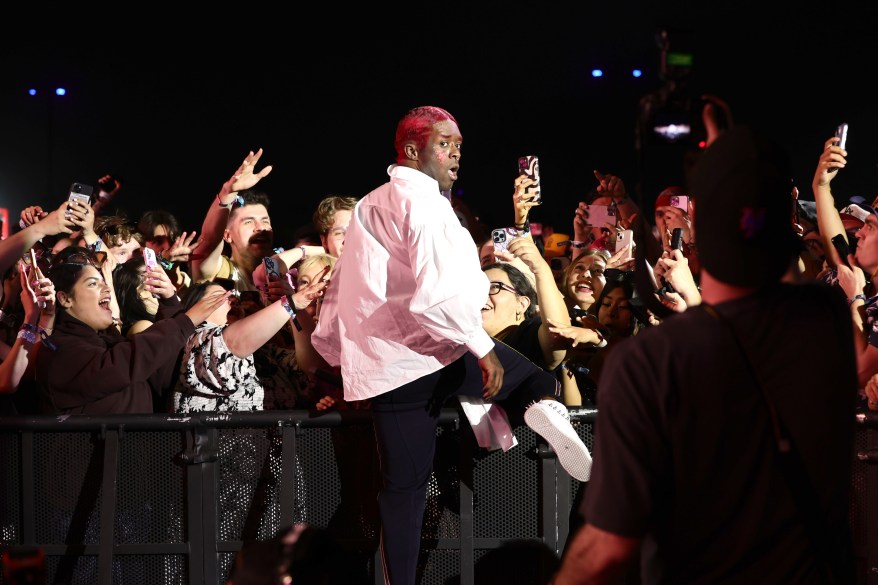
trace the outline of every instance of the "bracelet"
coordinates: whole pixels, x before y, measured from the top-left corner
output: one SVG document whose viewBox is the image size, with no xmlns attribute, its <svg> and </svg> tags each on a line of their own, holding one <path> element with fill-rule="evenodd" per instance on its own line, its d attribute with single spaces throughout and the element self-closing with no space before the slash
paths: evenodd
<svg viewBox="0 0 878 585">
<path fill-rule="evenodd" d="M 174 266 L 174 262 L 171 260 L 167 260 L 163 257 L 162 253 L 157 254 L 157 259 L 160 265 L 166 270 L 172 270 Z"/>
<path fill-rule="evenodd" d="M 287 312 L 297 330 L 302 332 L 302 327 L 298 320 L 296 314 L 295 305 L 290 295 L 285 295 L 281 297 L 281 303 L 284 308 Z"/>
<path fill-rule="evenodd" d="M 280 298 L 281 304 L 287 312 L 290 318 L 295 317 L 297 313 L 295 308 L 295 304 L 290 295 L 284 295 Z"/>
<path fill-rule="evenodd" d="M 299 261 L 300 262 L 303 260 L 307 257 L 307 251 L 305 245 L 301 245 L 297 247 L 302 251 L 302 256 Z"/>
<path fill-rule="evenodd" d="M 849 306 L 853 305 L 857 300 L 861 300 L 865 302 L 866 301 L 866 297 L 865 295 L 861 293 L 854 296 L 848 300 L 848 302 Z"/>
<path fill-rule="evenodd" d="M 23 326 L 19 331 L 17 335 L 17 339 L 22 339 L 31 344 L 34 344 L 36 341 L 36 335 L 33 331 L 28 329 Z"/>
<path fill-rule="evenodd" d="M 588 248 L 588 243 L 586 242 L 573 240 L 569 240 L 564 242 L 560 242 L 558 245 L 569 245 L 573 248 L 577 249 Z"/>
<path fill-rule="evenodd" d="M 218 192 L 216 196 L 218 206 L 222 208 L 230 209 L 236 204 L 240 206 L 244 206 L 244 200 L 240 195 L 236 195 L 235 199 L 228 203 L 222 203 Z"/>
</svg>

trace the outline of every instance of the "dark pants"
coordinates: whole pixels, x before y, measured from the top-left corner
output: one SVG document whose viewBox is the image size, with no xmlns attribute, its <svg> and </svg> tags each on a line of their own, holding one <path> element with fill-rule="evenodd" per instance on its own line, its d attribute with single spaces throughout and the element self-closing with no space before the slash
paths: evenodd
<svg viewBox="0 0 878 585">
<path fill-rule="evenodd" d="M 470 352 L 437 372 L 420 378 L 372 399 L 373 418 L 383 483 L 378 499 L 382 528 L 382 550 L 385 572 L 391 585 L 414 585 L 415 581 L 428 482 L 432 471 L 439 414 L 448 397 L 463 395 L 474 397 L 483 397 L 483 383 L 478 361 Z M 551 374 L 541 369 L 505 344 L 495 341 L 495 351 L 504 369 L 503 385 L 493 401 L 504 406 L 507 411 L 520 410 L 532 401 L 557 393 L 557 381 Z"/>
</svg>

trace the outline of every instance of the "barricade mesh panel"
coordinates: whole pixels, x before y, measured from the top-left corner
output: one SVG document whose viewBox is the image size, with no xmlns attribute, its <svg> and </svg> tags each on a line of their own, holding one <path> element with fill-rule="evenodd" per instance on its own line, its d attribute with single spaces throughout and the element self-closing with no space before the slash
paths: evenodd
<svg viewBox="0 0 878 585">
<path fill-rule="evenodd" d="M 34 436 L 35 467 L 34 472 L 34 496 L 39 504 L 34 511 L 36 541 L 45 544 L 96 544 L 100 542 L 100 503 L 102 494 L 103 458 L 103 442 L 96 433 L 74 432 L 38 433 Z"/>
<path fill-rule="evenodd" d="M 184 447 L 183 433 L 159 432 L 126 432 L 120 441 L 120 470 L 118 474 L 118 495 L 117 514 L 125 518 L 115 536 L 116 544 L 173 543 L 186 542 L 181 517 L 184 510 L 185 482 L 185 466 L 179 462 L 178 456 Z"/>
<path fill-rule="evenodd" d="M 21 518 L 22 514 L 21 503 L 22 499 L 20 470 L 21 466 L 21 443 L 19 434 L 5 432 L 0 434 L 0 473 L 0 543 L 7 544 L 20 544 L 22 536 Z M 2 571 L 0 571 L 0 579 L 2 579 Z"/>
<path fill-rule="evenodd" d="M 0 452 L 3 456 L 3 503 L 0 507 L 0 546 L 31 545 L 46 547 L 46 582 L 128 585 L 190 585 L 190 575 L 204 571 L 216 575 L 216 585 L 224 585 L 231 572 L 239 543 L 270 539 L 279 530 L 301 520 L 325 529 L 345 547 L 356 552 L 372 574 L 380 527 L 377 503 L 380 474 L 371 424 L 303 428 L 294 433 L 296 461 L 283 470 L 283 428 L 277 426 L 220 428 L 212 435 L 204 435 L 205 428 L 119 432 L 119 469 L 104 470 L 104 458 L 109 445 L 101 431 L 36 431 L 0 433 Z M 500 542 L 474 549 L 475 584 L 487 575 L 495 577 L 517 566 L 507 582 L 545 582 L 555 570 L 558 559 L 545 543 L 545 536 L 567 522 L 563 508 L 555 526 L 542 506 L 552 495 L 556 478 L 543 475 L 545 466 L 534 450 L 541 440 L 524 424 L 515 428 L 519 444 L 508 452 L 479 450 L 464 422 L 459 430 L 443 425 L 438 428 L 435 466 L 428 488 L 419 571 L 422 585 L 468 584 L 460 580 L 461 566 L 469 566 L 458 548 L 460 537 Z M 853 468 L 850 518 L 858 559 L 858 582 L 865 583 L 874 505 L 866 496 L 876 478 L 876 464 L 856 459 L 856 453 L 870 451 L 872 430 L 857 428 Z M 473 533 L 466 534 L 461 516 L 460 488 L 471 483 L 473 494 Z M 205 460 L 182 459 L 191 434 L 216 437 L 216 442 L 201 446 Z M 101 505 L 115 505 L 112 539 L 101 540 Z M 593 423 L 573 417 L 574 427 L 590 449 L 594 446 Z M 117 501 L 103 502 L 104 473 L 116 474 Z M 192 505 L 198 506 L 206 526 L 216 526 L 215 534 L 201 526 L 187 528 Z M 567 488 L 575 508 L 585 485 L 573 480 Z M 110 555 L 108 579 L 100 581 L 98 555 Z M 22 461 L 23 437 L 32 437 L 33 461 Z M 189 501 L 203 493 L 216 493 L 216 502 Z M 281 516 L 281 495 L 292 509 Z M 186 551 L 167 551 L 169 544 L 188 547 Z M 193 532 L 204 542 L 193 548 Z M 22 492 L 33 481 L 33 494 Z M 216 462 L 209 455 L 216 446 Z M 115 440 L 115 430 L 105 436 Z M 33 507 L 23 505 L 33 497 Z"/>
<path fill-rule="evenodd" d="M 849 519 L 855 546 L 864 546 L 867 541 L 868 516 L 867 505 L 867 470 L 876 464 L 857 460 L 856 453 L 868 451 L 868 433 L 862 429 L 858 429 L 855 438 L 851 484 L 851 496 Z"/>
</svg>

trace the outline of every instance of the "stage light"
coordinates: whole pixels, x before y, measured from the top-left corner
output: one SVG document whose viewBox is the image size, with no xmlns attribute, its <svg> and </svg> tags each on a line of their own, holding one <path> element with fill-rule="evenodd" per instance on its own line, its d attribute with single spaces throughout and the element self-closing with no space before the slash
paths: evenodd
<svg viewBox="0 0 878 585">
<path fill-rule="evenodd" d="M 60 87 L 55 89 L 55 94 L 59 96 L 63 96 L 66 95 L 66 89 Z"/>
<path fill-rule="evenodd" d="M 638 78 L 642 77 L 643 73 L 644 72 L 640 69 L 633 69 L 632 72 L 632 76 L 636 78 Z"/>
<path fill-rule="evenodd" d="M 600 69 L 593 69 L 591 73 L 594 78 L 602 77 L 604 72 Z"/>
<path fill-rule="evenodd" d="M 37 90 L 33 88 L 32 88 L 28 90 L 28 94 L 31 96 L 35 96 L 37 94 Z"/>
</svg>

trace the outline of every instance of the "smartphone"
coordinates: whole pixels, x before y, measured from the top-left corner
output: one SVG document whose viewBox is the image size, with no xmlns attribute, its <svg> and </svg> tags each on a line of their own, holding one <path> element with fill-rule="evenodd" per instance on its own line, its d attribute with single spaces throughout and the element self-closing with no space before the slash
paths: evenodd
<svg viewBox="0 0 878 585">
<path fill-rule="evenodd" d="M 682 250 L 683 246 L 683 228 L 674 228 L 672 232 L 671 243 L 671 250 Z"/>
<path fill-rule="evenodd" d="M 845 149 L 848 130 L 848 123 L 841 123 L 837 128 L 835 133 L 835 137 L 840 138 L 837 144 L 840 148 Z"/>
<path fill-rule="evenodd" d="M 265 268 L 266 274 L 266 281 L 273 280 L 269 277 L 273 276 L 277 278 L 281 277 L 280 269 L 278 263 L 276 259 L 272 257 L 263 257 L 263 263 Z"/>
<path fill-rule="evenodd" d="M 689 212 L 689 196 L 684 196 L 674 195 L 670 197 L 670 205 L 678 208 L 682 210 L 687 213 Z"/>
<path fill-rule="evenodd" d="M 625 245 L 629 246 L 625 254 L 621 259 L 623 261 L 630 261 L 633 257 L 633 230 L 627 229 L 617 233 L 615 252 L 619 252 Z"/>
<path fill-rule="evenodd" d="M 584 213 L 586 220 L 586 225 L 600 228 L 604 228 L 608 223 L 614 225 L 617 223 L 616 218 L 616 207 L 603 205 L 585 205 Z"/>
<path fill-rule="evenodd" d="M 492 230 L 492 238 L 495 252 L 508 252 L 508 245 L 510 241 L 522 235 L 523 234 L 513 227 L 507 227 L 505 228 L 499 228 Z"/>
<path fill-rule="evenodd" d="M 29 251 L 29 257 L 30 263 L 34 270 L 34 274 L 36 278 L 43 278 L 43 274 L 39 267 L 38 263 L 38 259 L 35 251 L 33 247 Z"/>
<path fill-rule="evenodd" d="M 92 196 L 94 191 L 92 186 L 77 182 L 73 182 L 70 187 L 68 198 L 68 202 L 76 201 L 80 201 L 86 204 L 91 205 Z"/>
<path fill-rule="evenodd" d="M 150 269 L 154 268 L 158 265 L 155 251 L 153 249 L 146 247 L 142 247 L 142 253 L 146 266 Z"/>
<path fill-rule="evenodd" d="M 530 179 L 534 181 L 534 184 L 526 188 L 525 194 L 530 197 L 529 201 L 533 203 L 541 203 L 540 175 L 539 168 L 539 162 L 538 157 L 530 155 L 520 157 L 518 162 L 519 166 L 519 174 L 524 174 Z"/>
<path fill-rule="evenodd" d="M 838 253 L 840 257 L 841 262 L 847 264 L 848 260 L 848 256 L 850 253 L 850 248 L 848 243 L 842 234 L 837 234 L 831 238 L 831 242 Z"/>
</svg>

